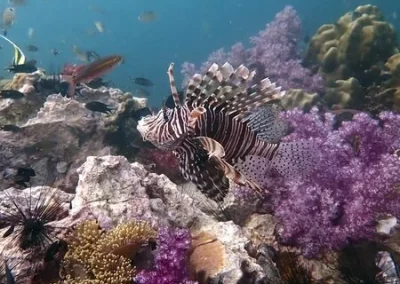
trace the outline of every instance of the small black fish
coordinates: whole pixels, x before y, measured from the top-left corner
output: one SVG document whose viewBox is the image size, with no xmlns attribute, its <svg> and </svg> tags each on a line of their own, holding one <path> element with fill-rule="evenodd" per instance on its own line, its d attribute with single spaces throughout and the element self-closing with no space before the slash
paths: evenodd
<svg viewBox="0 0 400 284">
<path fill-rule="evenodd" d="M 96 78 L 90 82 L 85 85 L 89 86 L 91 88 L 95 89 L 99 88 L 103 86 L 108 87 L 111 85 L 111 81 L 104 81 L 103 78 L 99 77 L 97 78 Z"/>
<path fill-rule="evenodd" d="M 25 167 L 21 167 L 17 169 L 17 173 L 14 178 L 14 182 L 19 185 L 26 187 L 27 187 L 26 183 L 29 183 L 31 177 L 36 176 L 35 170 L 29 167 L 23 168 Z"/>
<path fill-rule="evenodd" d="M 30 73 L 34 72 L 38 70 L 36 66 L 36 60 L 30 60 L 23 64 L 15 65 L 14 64 L 5 69 L 6 70 L 9 72 L 16 73 Z"/>
<path fill-rule="evenodd" d="M 52 50 L 51 48 L 51 53 L 55 56 L 59 55 L 59 53 L 58 49 L 54 48 Z"/>
<path fill-rule="evenodd" d="M 130 77 L 131 81 L 132 79 L 134 83 L 139 85 L 146 86 L 152 86 L 154 85 L 153 82 L 148 79 L 141 77 L 134 78 Z"/>
<path fill-rule="evenodd" d="M 169 95 L 165 100 L 163 103 L 164 106 L 168 108 L 172 108 L 171 109 L 175 107 L 175 102 L 174 104 L 173 96 L 171 95 Z M 180 100 L 183 100 L 184 96 L 183 91 L 178 91 L 178 93 Z"/>
<path fill-rule="evenodd" d="M 22 130 L 21 128 L 15 125 L 11 124 L 7 124 L 5 125 L 0 125 L 0 130 L 10 132 L 14 132 L 14 133 L 18 132 Z"/>
<path fill-rule="evenodd" d="M 85 106 L 88 109 L 92 111 L 106 113 L 112 113 L 110 112 L 114 109 L 109 106 L 103 103 L 96 101 L 91 101 L 93 102 L 86 103 Z"/>
<path fill-rule="evenodd" d="M 49 262 L 54 260 L 57 254 L 63 251 L 66 251 L 68 246 L 66 242 L 62 240 L 59 240 L 54 242 L 47 248 L 44 258 L 44 262 Z"/>
<path fill-rule="evenodd" d="M 24 98 L 25 96 L 24 94 L 16 90 L 0 90 L 0 97 L 4 99 L 12 99 L 16 100 Z"/>
<path fill-rule="evenodd" d="M 391 79 L 392 79 L 393 76 L 391 72 L 383 72 L 379 75 L 379 79 L 382 81 L 387 81 Z"/>
<path fill-rule="evenodd" d="M 40 49 L 36 46 L 34 45 L 28 45 L 27 47 L 28 51 L 35 52 L 36 52 Z"/>
<path fill-rule="evenodd" d="M 310 37 L 311 36 L 308 35 L 304 36 L 303 41 L 306 45 L 307 44 L 310 42 Z"/>
<path fill-rule="evenodd" d="M 7 37 L 8 32 L 7 31 L 6 29 L 2 29 L 2 32 L 3 36 Z"/>
<path fill-rule="evenodd" d="M 136 121 L 138 121 L 143 117 L 147 115 L 151 115 L 152 114 L 151 110 L 147 107 L 146 107 L 139 109 L 135 112 L 133 116 Z"/>
</svg>

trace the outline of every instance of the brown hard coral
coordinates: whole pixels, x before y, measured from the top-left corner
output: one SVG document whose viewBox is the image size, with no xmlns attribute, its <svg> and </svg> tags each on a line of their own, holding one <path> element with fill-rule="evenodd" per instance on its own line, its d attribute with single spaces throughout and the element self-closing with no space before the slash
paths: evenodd
<svg viewBox="0 0 400 284">
<path fill-rule="evenodd" d="M 313 106 L 317 104 L 319 100 L 319 96 L 318 93 L 308 93 L 303 90 L 299 89 L 288 89 L 290 90 L 286 91 L 286 95 L 282 98 L 281 102 L 282 106 L 286 109 L 291 109 L 297 107 L 306 111 L 310 110 Z"/>
<path fill-rule="evenodd" d="M 13 90 L 17 90 L 25 94 L 27 94 L 35 92 L 35 89 L 34 84 L 42 75 L 42 73 L 38 71 L 39 72 L 31 73 L 19 73 L 15 74 L 11 81 L 8 82 L 3 85 L 2 89 Z"/>
<path fill-rule="evenodd" d="M 384 17 L 380 11 L 376 6 L 368 5 L 357 7 L 355 11 L 347 13 L 338 20 L 335 24 L 322 26 L 313 37 L 310 43 L 305 60 L 308 65 L 316 64 L 320 67 L 319 72 L 324 76 L 327 81 L 328 85 L 334 85 L 337 80 L 345 80 L 353 76 L 361 82 L 369 79 L 367 71 L 377 65 L 385 63 L 389 57 L 398 52 L 396 32 L 392 25 L 384 21 Z"/>
<path fill-rule="evenodd" d="M 224 246 L 215 236 L 208 232 L 201 232 L 191 237 L 192 241 L 189 260 L 189 271 L 191 278 L 196 280 L 200 283 L 207 283 L 207 279 L 208 279 L 218 274 L 225 265 L 225 250 Z"/>
<path fill-rule="evenodd" d="M 65 256 L 61 273 L 64 279 L 61 283 L 105 283 L 116 284 L 131 283 L 136 270 L 132 265 L 132 259 L 141 246 L 156 237 L 156 232 L 147 222 L 141 221 L 133 221 L 121 224 L 115 228 L 107 232 L 101 229 L 96 221 L 90 220 L 84 222 L 77 227 L 69 238 L 68 252 Z"/>
</svg>

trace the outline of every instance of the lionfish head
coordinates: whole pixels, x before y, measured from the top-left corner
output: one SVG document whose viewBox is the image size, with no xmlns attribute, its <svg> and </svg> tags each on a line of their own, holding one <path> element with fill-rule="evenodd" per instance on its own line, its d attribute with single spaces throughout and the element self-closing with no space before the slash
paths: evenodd
<svg viewBox="0 0 400 284">
<path fill-rule="evenodd" d="M 185 110 L 181 108 L 164 108 L 156 114 L 146 116 L 138 121 L 137 129 L 141 135 L 144 141 L 148 141 L 158 148 L 166 150 L 172 150 L 176 149 L 184 138 L 187 131 L 187 122 L 188 118 Z"/>
<path fill-rule="evenodd" d="M 175 150 L 185 138 L 188 131 L 189 111 L 181 101 L 175 83 L 173 72 L 174 63 L 171 63 L 167 72 L 169 79 L 171 94 L 175 107 L 171 108 L 164 107 L 156 114 L 146 116 L 139 120 L 137 128 L 144 141 L 149 141 L 158 148 L 166 150 Z"/>
</svg>

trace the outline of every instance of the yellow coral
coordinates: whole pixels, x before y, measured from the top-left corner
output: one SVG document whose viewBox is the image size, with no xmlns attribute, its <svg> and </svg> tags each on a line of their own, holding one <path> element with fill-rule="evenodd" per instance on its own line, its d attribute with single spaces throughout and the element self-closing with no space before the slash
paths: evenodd
<svg viewBox="0 0 400 284">
<path fill-rule="evenodd" d="M 65 276 L 65 280 L 61 283 L 75 284 L 76 283 L 95 283 L 116 284 L 131 283 L 135 272 L 134 268 L 131 264 L 130 258 L 133 257 L 141 245 L 156 237 L 156 232 L 147 222 L 139 221 L 134 221 L 118 225 L 117 227 L 108 232 L 104 232 L 99 226 L 96 221 L 85 221 L 76 228 L 69 241 L 69 249 L 64 259 L 62 271 Z"/>
<path fill-rule="evenodd" d="M 135 255 L 137 251 L 140 247 L 151 239 L 154 239 L 156 236 L 156 232 L 147 222 L 141 221 L 131 221 L 131 222 L 118 225 L 116 228 L 105 234 L 106 235 L 97 242 L 97 250 L 99 251 L 108 252 L 128 258 L 130 258 Z"/>
<path fill-rule="evenodd" d="M 345 80 L 352 76 L 360 80 L 364 75 L 363 73 L 377 65 L 384 63 L 389 57 L 398 52 L 396 37 L 396 32 L 392 25 L 384 21 L 383 15 L 376 6 L 369 5 L 359 6 L 354 12 L 347 13 L 343 16 L 333 25 L 325 25 L 321 26 L 310 42 L 306 57 L 306 62 L 311 65 L 316 64 L 320 66 L 319 72 L 325 77 L 328 85 L 333 86 L 337 80 Z"/>
</svg>

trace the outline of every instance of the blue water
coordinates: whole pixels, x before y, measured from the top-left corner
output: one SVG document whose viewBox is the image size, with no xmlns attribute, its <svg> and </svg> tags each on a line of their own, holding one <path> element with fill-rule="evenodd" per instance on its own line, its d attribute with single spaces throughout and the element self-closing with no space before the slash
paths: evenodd
<svg viewBox="0 0 400 284">
<path fill-rule="evenodd" d="M 122 54 L 127 61 L 107 76 L 118 87 L 126 91 L 132 91 L 137 88 L 128 78 L 128 76 L 140 76 L 150 78 L 156 85 L 150 89 L 151 93 L 149 100 L 150 105 L 159 105 L 169 91 L 166 72 L 169 62 L 175 62 L 177 76 L 180 81 L 180 66 L 185 60 L 198 64 L 205 60 L 210 52 L 222 47 L 228 48 L 237 41 L 248 42 L 248 38 L 257 33 L 286 5 L 293 5 L 303 20 L 303 34 L 312 36 L 318 27 L 326 23 L 331 23 L 346 12 L 362 4 L 378 5 L 384 13 L 388 21 L 395 25 L 400 31 L 400 0 L 365 1 L 357 0 L 294 0 L 290 1 L 262 0 L 205 0 L 201 1 L 175 0 L 164 1 L 156 0 L 107 0 L 98 1 L 76 0 L 30 0 L 29 5 L 17 8 L 17 20 L 10 30 L 8 36 L 25 50 L 27 44 L 35 44 L 41 49 L 36 53 L 25 52 L 28 58 L 38 60 L 38 67 L 57 70 L 67 63 L 80 63 L 72 51 L 72 44 L 82 49 L 96 50 L 100 55 Z M 2 41 L 0 53 L 0 67 L 8 65 L 12 57 L 12 48 Z M 158 16 L 155 21 L 148 23 L 139 22 L 137 18 L 140 13 L 148 10 L 156 12 Z M 89 36 L 87 30 L 95 30 L 94 21 L 101 21 L 107 31 Z M 60 50 L 60 55 L 55 57 L 49 52 L 53 48 Z M 28 31 L 30 27 L 34 28 L 34 34 L 31 40 L 28 39 Z M 1 11 L 8 6 L 8 1 L 2 0 L 0 4 Z M 102 12 L 93 11 L 93 7 Z"/>
</svg>

